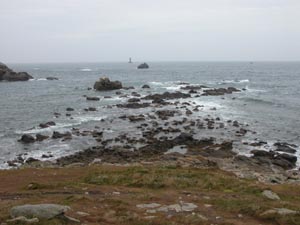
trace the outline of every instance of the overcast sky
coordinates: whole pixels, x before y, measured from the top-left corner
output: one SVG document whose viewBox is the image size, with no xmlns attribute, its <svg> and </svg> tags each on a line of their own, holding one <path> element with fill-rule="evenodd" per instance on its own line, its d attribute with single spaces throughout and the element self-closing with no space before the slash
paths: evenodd
<svg viewBox="0 0 300 225">
<path fill-rule="evenodd" d="M 232 60 L 300 60 L 300 0 L 146 0 L 0 0 L 0 61 L 5 62 L 89 62 L 112 61 L 127 61 L 130 56 L 136 61 L 189 60 L 197 61 Z"/>
</svg>

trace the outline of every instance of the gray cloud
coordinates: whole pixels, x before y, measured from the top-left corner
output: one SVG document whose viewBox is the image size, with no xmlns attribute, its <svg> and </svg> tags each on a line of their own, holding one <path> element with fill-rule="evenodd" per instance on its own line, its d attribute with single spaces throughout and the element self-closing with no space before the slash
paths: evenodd
<svg viewBox="0 0 300 225">
<path fill-rule="evenodd" d="M 1 37 L 0 46 L 1 52 L 0 61 L 7 62 L 56 62 L 79 61 L 124 61 L 130 56 L 137 60 L 281 60 L 299 60 L 300 18 L 299 14 L 300 6 L 300 1 L 296 0 L 188 0 L 156 0 L 150 1 L 138 0 L 0 0 L 0 17 Z"/>
</svg>

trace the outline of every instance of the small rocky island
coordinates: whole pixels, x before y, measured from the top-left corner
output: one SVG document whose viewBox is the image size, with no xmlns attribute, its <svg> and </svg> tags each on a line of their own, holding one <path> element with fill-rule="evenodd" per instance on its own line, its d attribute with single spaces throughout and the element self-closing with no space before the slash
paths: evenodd
<svg viewBox="0 0 300 225">
<path fill-rule="evenodd" d="M 0 62 L 0 82 L 3 81 L 28 81 L 29 79 L 33 79 L 33 77 L 26 72 L 16 72 L 11 69 L 4 64 Z"/>
<path fill-rule="evenodd" d="M 136 68 L 141 69 L 149 69 L 149 65 L 147 63 L 143 63 L 141 64 Z"/>
<path fill-rule="evenodd" d="M 106 91 L 113 90 L 122 89 L 122 83 L 119 81 L 110 81 L 110 79 L 106 77 L 101 77 L 98 82 L 97 80 L 94 85 L 94 89 L 98 91 Z"/>
</svg>

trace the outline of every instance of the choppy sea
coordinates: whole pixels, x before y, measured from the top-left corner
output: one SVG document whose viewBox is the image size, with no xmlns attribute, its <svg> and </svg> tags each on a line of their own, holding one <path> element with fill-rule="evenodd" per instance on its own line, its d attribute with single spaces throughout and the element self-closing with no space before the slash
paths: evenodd
<svg viewBox="0 0 300 225">
<path fill-rule="evenodd" d="M 279 141 L 300 145 L 300 62 L 153 62 L 149 62 L 150 70 L 136 70 L 138 63 L 77 63 L 55 64 L 9 64 L 8 66 L 17 71 L 26 71 L 35 78 L 27 82 L 0 82 L 0 168 L 6 168 L 5 161 L 15 158 L 19 154 L 27 153 L 39 157 L 45 153 L 50 153 L 56 156 L 66 155 L 85 148 L 94 142 L 87 138 L 70 143 L 66 142 L 60 143 L 49 142 L 45 144 L 23 145 L 17 141 L 23 133 L 28 133 L 32 134 L 41 132 L 38 124 L 52 120 L 56 122 L 56 126 L 42 130 L 43 132 L 60 131 L 67 130 L 73 127 L 90 127 L 104 118 L 108 120 L 121 114 L 119 109 L 102 108 L 102 106 L 114 104 L 124 101 L 112 92 L 96 92 L 87 88 L 93 86 L 94 82 L 104 75 L 113 80 L 120 80 L 124 86 L 132 86 L 136 87 L 135 91 L 146 95 L 146 91 L 139 88 L 144 84 L 151 85 L 151 92 L 162 92 L 167 91 L 172 92 L 180 90 L 179 82 L 187 82 L 194 85 L 202 84 L 211 87 L 227 87 L 231 86 L 241 89 L 245 88 L 245 91 L 231 95 L 214 97 L 216 96 L 201 97 L 193 100 L 207 108 L 207 114 L 212 113 L 209 109 L 213 107 L 217 109 L 214 113 L 223 119 L 237 120 L 248 125 L 251 129 L 257 132 L 256 136 L 260 139 L 272 143 Z M 72 114 L 72 118 L 64 116 L 54 118 L 53 113 L 58 112 L 64 115 L 68 106 L 76 109 Z M 96 103 L 85 100 L 84 95 L 101 97 L 101 101 Z M 91 106 L 95 107 L 99 108 L 97 112 L 89 113 L 84 112 L 83 109 Z M 58 77 L 58 81 L 51 81 L 44 79 L 48 77 Z M 114 127 L 112 123 L 110 133 L 114 132 Z M 103 98 L 109 95 L 113 98 Z"/>
</svg>

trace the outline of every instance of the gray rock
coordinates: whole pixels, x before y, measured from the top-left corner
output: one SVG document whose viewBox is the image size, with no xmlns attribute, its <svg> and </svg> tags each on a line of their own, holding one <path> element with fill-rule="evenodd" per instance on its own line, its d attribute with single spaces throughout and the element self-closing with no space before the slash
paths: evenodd
<svg viewBox="0 0 300 225">
<path fill-rule="evenodd" d="M 141 64 L 136 68 L 141 69 L 148 69 L 149 67 L 150 66 L 146 63 L 143 63 Z"/>
<path fill-rule="evenodd" d="M 284 208 L 273 208 L 275 209 L 270 209 L 266 211 L 259 215 L 262 217 L 265 217 L 277 215 L 283 216 L 294 215 L 298 214 L 300 212 Z"/>
<path fill-rule="evenodd" d="M 145 84 L 145 85 L 142 86 L 143 89 L 149 89 L 150 87 L 150 86 Z"/>
<path fill-rule="evenodd" d="M 47 80 L 52 80 L 50 81 L 55 80 L 60 80 L 56 77 L 46 77 Z"/>
<path fill-rule="evenodd" d="M 54 218 L 58 216 L 63 216 L 65 212 L 67 212 L 70 208 L 70 207 L 62 205 L 52 204 L 39 204 L 35 205 L 24 205 L 13 207 L 10 212 L 11 217 L 14 218 L 20 217 L 22 216 L 28 218 L 48 219 L 50 219 Z"/>
<path fill-rule="evenodd" d="M 29 79 L 33 79 L 33 77 L 27 73 L 25 72 L 15 72 L 11 69 L 6 66 L 5 64 L 1 63 L 0 64 L 0 81 L 28 81 Z"/>
<path fill-rule="evenodd" d="M 264 190 L 262 193 L 262 195 L 269 199 L 274 200 L 280 200 L 280 197 L 275 193 L 269 190 Z"/>
<path fill-rule="evenodd" d="M 35 138 L 32 136 L 28 134 L 24 134 L 24 136 L 23 134 L 20 140 L 21 142 L 26 143 L 26 144 L 35 142 Z"/>
<path fill-rule="evenodd" d="M 98 97 L 86 97 L 86 100 L 93 101 L 100 101 L 100 98 Z"/>
<path fill-rule="evenodd" d="M 32 224 L 39 223 L 39 219 L 37 218 L 33 218 L 29 219 L 23 216 L 19 216 L 21 217 L 17 217 L 6 221 L 6 222 L 11 223 L 17 223 L 28 224 Z"/>
<path fill-rule="evenodd" d="M 95 82 L 94 87 L 97 91 L 104 91 L 120 89 L 122 88 L 122 83 L 119 81 L 110 81 L 110 79 L 106 77 L 103 77 L 98 80 L 100 81 Z"/>
</svg>

